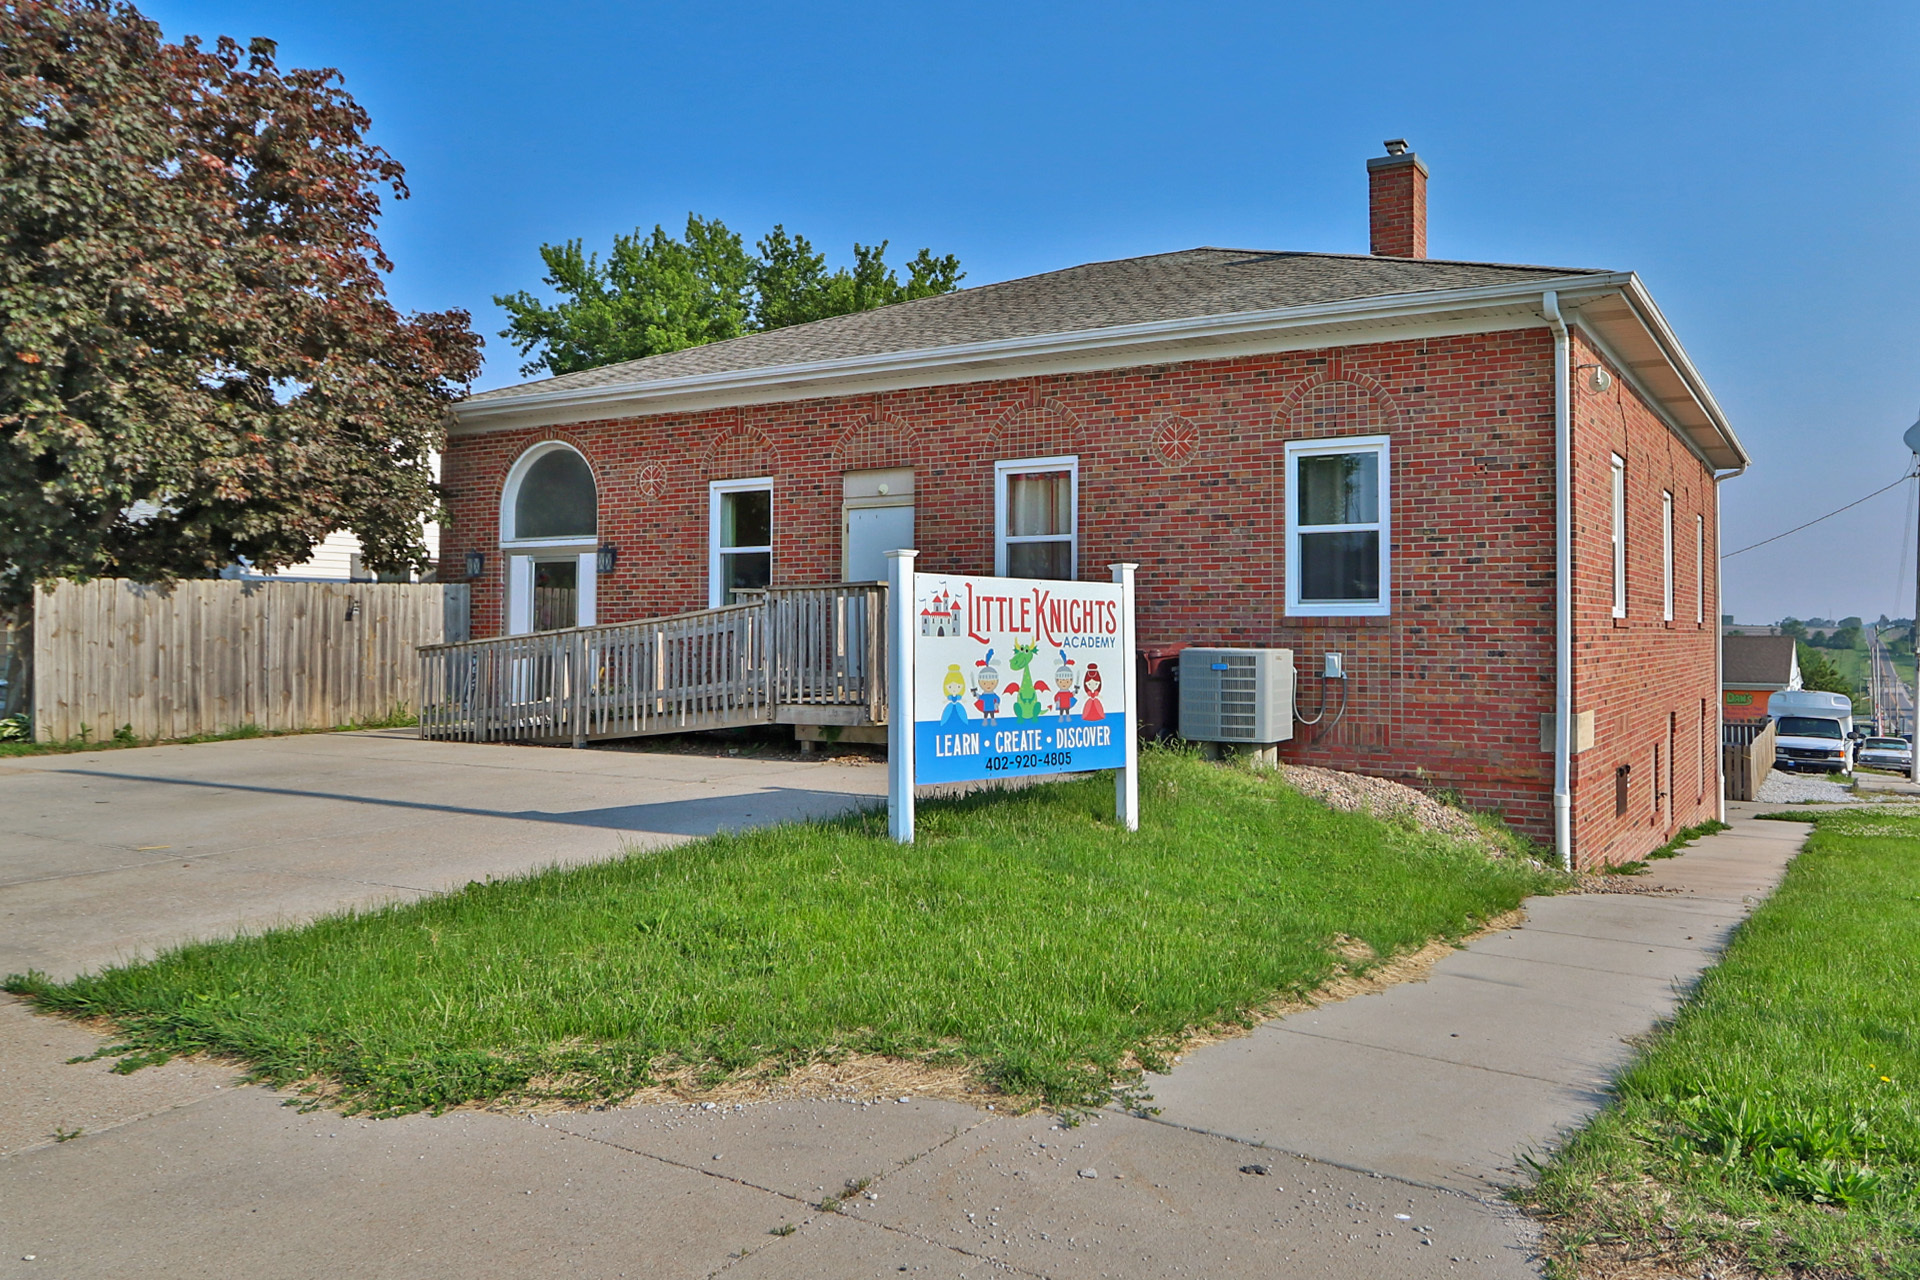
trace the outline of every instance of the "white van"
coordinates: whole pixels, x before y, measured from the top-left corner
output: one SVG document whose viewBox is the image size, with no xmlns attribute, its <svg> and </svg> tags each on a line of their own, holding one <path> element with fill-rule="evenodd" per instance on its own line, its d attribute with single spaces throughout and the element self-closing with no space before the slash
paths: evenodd
<svg viewBox="0 0 1920 1280">
<path fill-rule="evenodd" d="M 1776 768 L 1839 773 L 1850 771 L 1853 765 L 1852 700 L 1844 694 L 1803 690 L 1788 690 L 1771 693 L 1767 708 L 1776 725 Z"/>
</svg>

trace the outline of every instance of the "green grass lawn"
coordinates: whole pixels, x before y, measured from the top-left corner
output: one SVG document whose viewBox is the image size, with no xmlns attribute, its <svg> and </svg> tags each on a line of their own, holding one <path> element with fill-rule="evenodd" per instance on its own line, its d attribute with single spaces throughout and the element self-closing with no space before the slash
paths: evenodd
<svg viewBox="0 0 1920 1280">
<path fill-rule="evenodd" d="M 1110 775 L 922 804 L 917 846 L 893 845 L 880 813 L 715 837 L 598 864 L 468 887 L 450 895 L 173 952 L 59 985 L 30 974 L 4 984 L 48 1009 L 117 1020 L 131 1065 L 173 1052 L 233 1054 L 270 1082 L 324 1080 L 346 1106 L 392 1113 L 499 1097 L 618 1098 L 671 1072 L 706 1081 L 854 1052 L 967 1063 L 983 1081 L 1066 1108 L 1104 1101 L 1193 1029 L 1239 1019 L 1277 997 L 1306 994 L 1332 974 L 1334 934 L 1360 938 L 1382 957 L 1467 932 L 1559 881 L 1523 856 L 1492 858 L 1473 843 L 1329 808 L 1262 774 L 1156 749 L 1143 758 L 1143 829 L 1130 835 L 1115 827 Z"/>
<path fill-rule="evenodd" d="M 1561 1274 L 1612 1274 L 1629 1259 L 1657 1257 L 1684 1274 L 1700 1274 L 1703 1258 L 1735 1259 L 1761 1272 L 1821 1276 L 1920 1276 L 1920 904 L 1920 817 L 1833 810 L 1797 815 L 1820 825 L 1782 885 L 1739 930 L 1728 952 L 1616 1087 L 1616 1100 L 1547 1165 L 1529 1194 L 1550 1221 Z"/>
</svg>

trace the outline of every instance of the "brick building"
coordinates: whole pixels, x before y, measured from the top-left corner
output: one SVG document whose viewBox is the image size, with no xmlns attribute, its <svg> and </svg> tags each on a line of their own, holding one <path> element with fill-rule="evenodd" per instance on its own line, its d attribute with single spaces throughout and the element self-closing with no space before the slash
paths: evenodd
<svg viewBox="0 0 1920 1280">
<path fill-rule="evenodd" d="M 1306 711 L 1327 691 L 1345 713 L 1299 731 L 1285 758 L 1458 789 L 1474 805 L 1494 806 L 1583 865 L 1634 858 L 1718 810 L 1717 481 L 1748 458 L 1642 284 L 1632 273 L 1427 260 L 1424 163 L 1396 143 L 1370 164 L 1372 255 L 1200 249 L 1083 266 L 480 394 L 458 405 L 446 455 L 448 567 L 476 550 L 475 635 L 651 616 L 719 604 L 736 588 L 878 578 L 887 546 L 917 545 L 922 570 L 1104 578 L 1109 562 L 1138 561 L 1140 641 L 1293 647 Z M 1330 650 L 1345 658 L 1345 690 L 1311 679 Z"/>
</svg>

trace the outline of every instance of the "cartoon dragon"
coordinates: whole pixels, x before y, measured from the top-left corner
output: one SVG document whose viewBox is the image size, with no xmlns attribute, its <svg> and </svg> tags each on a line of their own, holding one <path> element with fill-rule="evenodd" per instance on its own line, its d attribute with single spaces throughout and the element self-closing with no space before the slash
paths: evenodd
<svg viewBox="0 0 1920 1280">
<path fill-rule="evenodd" d="M 1017 720 L 1028 721 L 1038 719 L 1044 711 L 1037 692 L 1049 689 L 1047 682 L 1033 679 L 1030 665 L 1037 652 L 1037 642 L 1015 643 L 1008 665 L 1013 671 L 1025 673 L 1025 677 L 1020 683 L 1009 686 L 1009 692 L 1014 693 L 1013 714 Z"/>
</svg>

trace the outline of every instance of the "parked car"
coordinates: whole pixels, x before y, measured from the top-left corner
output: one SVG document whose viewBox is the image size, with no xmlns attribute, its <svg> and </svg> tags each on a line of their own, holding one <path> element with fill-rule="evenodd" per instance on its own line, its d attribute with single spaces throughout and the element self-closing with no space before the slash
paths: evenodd
<svg viewBox="0 0 1920 1280">
<path fill-rule="evenodd" d="M 1905 773 L 1911 772 L 1913 760 L 1913 746 L 1903 738 L 1887 737 L 1868 737 L 1859 747 L 1856 758 L 1857 764 L 1862 767 L 1890 769 Z"/>
<path fill-rule="evenodd" d="M 1790 689 L 1770 694 L 1768 708 L 1777 726 L 1775 767 L 1791 771 L 1846 773 L 1853 768 L 1852 701 L 1845 694 Z"/>
</svg>

